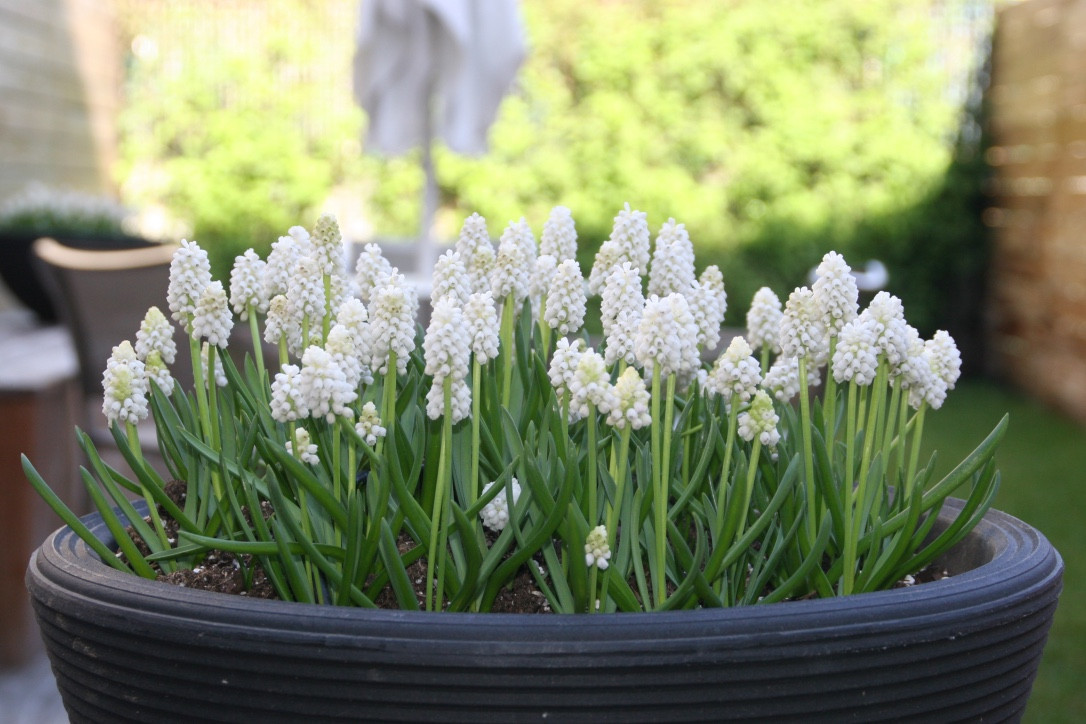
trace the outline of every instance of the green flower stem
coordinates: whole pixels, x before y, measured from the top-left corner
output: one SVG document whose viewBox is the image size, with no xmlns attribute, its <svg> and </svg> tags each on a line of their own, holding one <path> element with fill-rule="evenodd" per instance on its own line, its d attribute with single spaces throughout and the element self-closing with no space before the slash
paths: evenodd
<svg viewBox="0 0 1086 724">
<path fill-rule="evenodd" d="M 207 414 L 210 424 L 211 446 L 213 450 L 220 451 L 222 447 L 221 442 L 220 419 L 217 402 L 218 394 L 215 372 L 216 364 L 218 360 L 218 346 L 209 344 L 208 352 L 207 395 L 208 399 Z M 221 480 L 219 468 L 217 466 L 211 469 L 211 481 L 218 502 L 224 501 L 223 481 Z M 225 513 L 222 519 L 224 525 L 229 522 Z M 227 525 L 229 531 L 232 527 Z"/>
<path fill-rule="evenodd" d="M 610 550 L 617 550 L 617 516 L 622 506 L 626 490 L 629 448 L 632 432 L 632 426 L 628 423 L 620 430 L 617 453 L 612 455 L 612 460 L 617 461 L 616 466 L 612 474 L 615 482 L 614 501 L 606 504 L 605 522 L 608 536 L 608 545 Z M 610 575 L 612 568 L 610 567 L 604 572 L 599 599 L 604 602 L 608 588 Z M 615 453 L 615 446 L 613 442 L 611 451 Z"/>
<path fill-rule="evenodd" d="M 598 569 L 596 565 L 589 566 L 589 573 L 588 590 L 589 594 L 588 607 L 588 612 L 592 614 L 599 613 L 602 606 L 602 596 L 597 588 Z M 596 602 L 601 600 L 601 607 L 597 608 Z M 606 575 L 603 577 L 606 579 Z"/>
<path fill-rule="evenodd" d="M 327 343 L 328 336 L 331 328 L 331 322 L 334 315 L 334 311 L 331 307 L 332 301 L 334 297 L 332 286 L 332 279 L 331 275 L 325 274 L 323 278 L 325 300 L 325 311 L 322 321 L 322 329 L 321 344 Z"/>
<path fill-rule="evenodd" d="M 833 442 L 836 437 L 837 384 L 832 372 L 832 360 L 836 350 L 837 338 L 836 334 L 830 337 L 828 358 L 831 362 L 826 369 L 826 380 L 823 398 L 824 432 L 824 437 L 832 459 L 833 456 Z"/>
<path fill-rule="evenodd" d="M 197 399 L 198 410 L 200 417 L 202 437 L 205 442 L 210 442 L 210 430 L 211 426 L 208 412 L 207 387 L 204 382 L 202 359 L 202 346 L 199 339 L 190 334 L 190 352 L 193 370 L 194 386 L 194 393 Z"/>
<path fill-rule="evenodd" d="M 651 576 L 654 594 L 657 605 L 661 604 L 663 599 L 662 593 L 664 589 L 662 551 L 663 527 L 666 523 L 666 503 L 661 502 L 663 495 L 661 491 L 663 472 L 661 461 L 661 420 L 660 416 L 661 378 L 659 366 L 655 364 L 652 375 L 650 444 L 653 466 L 652 481 L 656 552 L 656 559 L 651 571 Z M 665 511 L 661 515 L 660 510 Z"/>
<path fill-rule="evenodd" d="M 545 321 L 546 303 L 546 294 L 541 298 L 538 319 L 538 327 L 540 331 L 540 336 L 542 356 L 544 361 L 548 361 L 550 342 L 552 331 L 550 325 Z"/>
<path fill-rule="evenodd" d="M 513 345 L 515 302 L 513 293 L 504 298 L 502 310 L 500 334 L 500 346 L 503 365 L 502 386 L 501 390 L 502 398 L 502 407 L 508 410 L 511 399 L 512 373 L 514 364 L 515 350 Z"/>
<path fill-rule="evenodd" d="M 436 567 L 438 592 L 436 605 L 440 607 L 443 593 L 443 571 L 439 565 L 438 550 L 444 550 L 445 544 L 444 534 L 447 530 L 442 523 L 446 495 L 451 487 L 451 468 L 450 461 L 452 436 L 451 379 L 447 376 L 443 382 L 444 405 L 442 427 L 442 434 L 436 490 L 432 510 L 430 536 L 427 560 L 425 610 L 434 612 L 434 571 Z"/>
<path fill-rule="evenodd" d="M 146 486 L 140 485 L 142 495 L 148 506 L 148 514 L 153 524 L 161 543 L 167 548 L 171 547 L 169 540 L 158 512 L 158 507 Z M 129 448 L 137 459 L 142 462 L 143 458 L 137 426 L 130 422 L 126 422 L 125 427 L 127 442 Z M 173 569 L 172 562 L 163 560 L 159 563 L 167 570 Z"/>
<path fill-rule="evenodd" d="M 913 422 L 912 442 L 908 468 L 906 472 L 905 483 L 905 494 L 907 499 L 912 493 L 915 481 L 914 480 L 918 463 L 919 454 L 924 425 L 925 413 L 928 406 L 924 401 L 914 415 Z"/>
<path fill-rule="evenodd" d="M 723 532 L 725 520 L 725 509 L 727 493 L 730 486 L 731 464 L 732 455 L 735 444 L 739 398 L 738 394 L 732 394 L 728 413 L 727 432 L 725 439 L 725 454 L 717 490 L 717 512 L 714 533 L 718 545 L 725 545 L 725 542 L 719 539 Z"/>
<path fill-rule="evenodd" d="M 852 515 L 852 494 L 854 483 L 855 457 L 855 444 L 857 420 L 857 398 L 859 394 L 858 385 L 850 380 L 847 397 L 845 485 L 842 497 L 845 507 L 846 519 L 844 527 L 843 556 L 843 576 L 840 586 L 840 595 L 846 595 L 852 591 L 855 570 L 856 548 L 856 541 L 851 523 Z"/>
<path fill-rule="evenodd" d="M 332 429 L 332 465 L 333 487 L 333 495 L 336 500 L 346 502 L 346 498 L 342 495 L 341 446 L 341 434 L 339 425 L 334 425 Z M 336 545 L 340 545 L 342 532 L 338 527 L 334 527 L 334 541 Z"/>
<path fill-rule="evenodd" d="M 800 422 L 804 464 L 805 491 L 807 503 L 806 528 L 808 542 L 812 545 L 817 536 L 818 526 L 818 519 L 822 518 L 821 502 L 817 497 L 817 490 L 814 471 L 814 459 L 812 448 L 810 409 L 807 362 L 807 355 L 803 354 L 798 359 L 800 388 L 799 392 L 800 406 Z"/>
<path fill-rule="evenodd" d="M 394 433 L 397 374 L 397 354 L 390 350 L 382 390 L 381 419 L 386 430 L 386 437 Z M 377 445 L 381 446 L 383 440 L 379 440 Z"/>
<path fill-rule="evenodd" d="M 746 480 L 744 485 L 742 503 L 740 507 L 741 513 L 738 528 L 734 538 L 735 541 L 740 540 L 745 533 L 747 520 L 749 516 L 749 509 L 754 487 L 762 445 L 759 438 L 755 437 L 752 446 L 750 462 L 748 467 Z"/>
<path fill-rule="evenodd" d="M 769 366 L 769 360 L 771 352 L 768 344 L 763 344 L 760 353 L 760 366 L 761 376 L 764 377 L 768 370 Z"/>
<path fill-rule="evenodd" d="M 888 373 L 888 366 L 886 360 L 881 358 L 877 369 L 876 378 L 871 390 L 867 413 L 867 423 L 865 428 L 863 452 L 861 458 L 860 471 L 857 490 L 854 491 L 857 498 L 862 502 L 866 488 L 866 481 L 873 455 L 880 417 L 883 413 L 883 406 L 885 399 L 886 380 Z"/>
<path fill-rule="evenodd" d="M 467 488 L 467 507 L 472 506 L 477 499 L 480 487 L 479 472 L 480 463 L 481 425 L 481 402 L 480 398 L 482 367 L 477 358 L 473 358 L 472 381 L 471 454 L 471 461 L 470 476 Z M 472 522 L 477 530 L 481 527 L 477 515 Z"/>
<path fill-rule="evenodd" d="M 669 375 L 666 382 L 665 413 L 661 445 L 662 461 L 656 498 L 654 502 L 657 564 L 659 568 L 658 576 L 660 585 L 656 592 L 656 605 L 661 607 L 666 597 L 666 524 L 668 516 L 668 498 L 670 478 L 670 463 L 671 443 L 674 409 L 674 398 L 676 382 L 676 375 Z"/>
<path fill-rule="evenodd" d="M 268 402 L 268 381 L 264 363 L 264 359 L 262 343 L 262 339 L 259 333 L 259 329 L 256 311 L 254 305 L 249 305 L 248 314 L 248 318 L 254 353 L 254 358 L 260 382 L 260 392 L 262 400 L 266 403 Z"/>
<path fill-rule="evenodd" d="M 587 430 L 587 467 L 585 471 L 582 505 L 582 511 L 585 511 L 587 520 L 590 528 L 594 527 L 597 523 L 598 508 L 597 503 L 597 468 L 598 462 L 597 449 L 597 420 L 596 407 L 591 401 L 588 405 Z"/>
</svg>

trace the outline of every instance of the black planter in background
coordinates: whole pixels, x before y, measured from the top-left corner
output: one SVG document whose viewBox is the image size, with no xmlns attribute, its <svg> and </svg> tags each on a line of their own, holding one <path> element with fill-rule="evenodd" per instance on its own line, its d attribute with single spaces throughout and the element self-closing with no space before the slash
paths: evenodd
<svg viewBox="0 0 1086 724">
<path fill-rule="evenodd" d="M 26 231 L 6 231 L 0 231 L 0 276 L 12 293 L 44 323 L 55 323 L 58 317 L 46 289 L 40 281 L 32 263 L 31 250 L 34 241 L 43 236 L 50 236 L 67 246 L 80 249 L 99 250 L 113 250 L 145 247 L 154 243 L 143 238 L 120 234 L 116 235 L 86 234 L 77 235 L 65 233 L 55 234 Z"/>
<path fill-rule="evenodd" d="M 825 721 L 999 721 L 1019 718 L 1024 710 L 1060 593 L 1063 567 L 1061 557 L 1036 529 L 994 510 L 945 560 L 951 579 L 885 592 L 739 608 L 660 613 L 580 615 L 450 614 L 354 609 L 258 600 L 179 588 L 118 573 L 101 563 L 67 527 L 55 533 L 32 557 L 26 579 L 58 684 L 72 721 L 463 720 L 721 721 L 738 719 Z M 87 516 L 91 528 L 105 541 L 109 537 L 99 517 Z"/>
</svg>

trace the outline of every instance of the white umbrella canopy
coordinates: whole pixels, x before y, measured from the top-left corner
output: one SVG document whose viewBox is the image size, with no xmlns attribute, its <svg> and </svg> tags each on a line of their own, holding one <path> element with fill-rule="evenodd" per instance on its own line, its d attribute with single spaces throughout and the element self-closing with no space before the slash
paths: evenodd
<svg viewBox="0 0 1086 724">
<path fill-rule="evenodd" d="M 354 96 L 370 118 L 364 146 L 370 150 L 395 156 L 421 146 L 426 179 L 420 237 L 427 244 L 436 207 L 437 195 L 430 146 L 435 138 L 443 141 L 455 152 L 474 155 L 486 152 L 488 131 L 527 51 L 517 0 L 361 0 L 354 67 Z"/>
</svg>

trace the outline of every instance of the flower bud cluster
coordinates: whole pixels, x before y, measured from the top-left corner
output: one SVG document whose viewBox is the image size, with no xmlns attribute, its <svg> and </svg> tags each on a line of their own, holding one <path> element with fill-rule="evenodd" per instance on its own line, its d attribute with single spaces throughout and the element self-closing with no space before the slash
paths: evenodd
<svg viewBox="0 0 1086 724">
<path fill-rule="evenodd" d="M 804 286 L 793 291 L 790 295 L 780 322 L 779 345 L 784 356 L 805 357 L 816 365 L 821 364 L 828 353 L 828 339 L 821 309 L 811 290 Z"/>
<path fill-rule="evenodd" d="M 650 395 L 644 380 L 633 367 L 627 367 L 619 377 L 613 388 L 614 400 L 606 423 L 617 429 L 623 429 L 628 425 L 634 430 L 640 429 L 647 426 L 651 423 L 651 416 L 649 407 Z"/>
<path fill-rule="evenodd" d="M 590 567 L 594 566 L 601 571 L 608 568 L 611 555 L 611 551 L 608 542 L 608 536 L 606 526 L 598 525 L 588 533 L 584 547 L 586 566 Z"/>
<path fill-rule="evenodd" d="M 553 256 L 558 263 L 576 258 L 577 246 L 577 235 L 570 209 L 563 206 L 557 206 L 552 209 L 544 226 L 540 241 L 540 257 L 547 255 Z"/>
<path fill-rule="evenodd" d="M 812 292 L 824 315 L 824 322 L 830 336 L 837 336 L 845 325 L 857 317 L 858 311 L 858 287 L 850 268 L 843 257 L 836 252 L 831 251 L 825 255 L 816 270 L 816 279 L 812 286 Z"/>
<path fill-rule="evenodd" d="M 525 237 L 525 232 L 531 234 L 523 220 L 518 223 L 509 225 L 501 237 L 495 262 L 489 276 L 490 287 L 496 299 L 502 300 L 511 295 L 517 310 L 528 295 L 531 275 L 534 259 L 530 257 L 527 250 L 529 242 Z"/>
<path fill-rule="evenodd" d="M 485 527 L 496 532 L 504 530 L 510 520 L 509 503 L 510 490 L 507 488 L 496 494 L 481 510 L 479 514 Z M 517 478 L 513 477 L 510 482 L 513 507 L 518 502 L 521 492 L 521 487 L 518 482 Z M 496 483 L 491 481 L 483 487 L 482 494 L 485 495 Z"/>
<path fill-rule="evenodd" d="M 448 250 L 436 260 L 432 276 L 431 304 L 435 305 L 443 299 L 448 298 L 457 306 L 462 307 L 471 293 L 471 286 L 466 266 L 457 251 Z"/>
<path fill-rule="evenodd" d="M 384 375 L 387 371 L 390 355 L 395 352 L 398 374 L 406 373 L 408 358 L 415 346 L 415 319 L 418 303 L 414 288 L 408 285 L 403 275 L 395 272 L 390 275 L 381 277 L 369 307 L 370 322 L 368 353 L 368 367 L 375 373 Z"/>
<path fill-rule="evenodd" d="M 833 377 L 838 383 L 853 382 L 861 386 L 871 385 L 875 379 L 878 363 L 878 353 L 876 332 L 871 318 L 857 317 L 843 326 L 840 332 L 831 364 Z"/>
<path fill-rule="evenodd" d="M 168 305 L 174 320 L 189 332 L 198 301 L 206 286 L 211 283 L 210 263 L 206 252 L 194 241 L 182 240 L 171 261 L 167 297 Z"/>
<path fill-rule="evenodd" d="M 130 342 L 126 340 L 114 347 L 103 375 L 103 413 L 111 425 L 116 422 L 136 425 L 148 415 L 148 380 L 143 362 L 139 360 Z"/>
<path fill-rule="evenodd" d="M 670 217 L 657 234 L 655 245 L 649 270 L 648 294 L 663 297 L 673 293 L 686 293 L 695 281 L 695 262 L 693 246 L 684 225 L 677 222 Z"/>
<path fill-rule="evenodd" d="M 644 307 L 644 298 L 641 287 L 641 277 L 635 268 L 627 261 L 610 272 L 603 289 L 601 303 L 601 319 L 606 342 L 605 359 L 609 366 L 621 361 L 631 364 L 636 363 L 635 342 Z"/>
<path fill-rule="evenodd" d="M 780 346 L 781 318 L 784 314 L 781 310 L 781 302 L 769 287 L 763 287 L 754 293 L 754 298 L 750 304 L 750 309 L 747 313 L 747 340 L 756 351 L 767 347 L 770 352 L 781 352 Z"/>
<path fill-rule="evenodd" d="M 356 261 L 354 280 L 355 292 L 365 305 L 372 304 L 372 297 L 381 279 L 393 275 L 396 271 L 383 255 L 379 244 L 366 244 Z"/>
<path fill-rule="evenodd" d="M 709 392 L 724 397 L 726 408 L 730 409 L 733 397 L 743 404 L 750 400 L 761 383 L 762 379 L 759 361 L 753 357 L 751 347 L 741 335 L 733 338 L 726 350 L 719 356 L 705 383 Z"/>
<path fill-rule="evenodd" d="M 552 356 L 549 368 L 549 378 L 559 400 L 570 390 L 570 384 L 581 355 L 585 353 L 586 344 L 582 338 L 571 341 L 563 337 L 557 341 L 556 348 Z"/>
<path fill-rule="evenodd" d="M 545 322 L 561 336 L 577 332 L 583 324 L 586 311 L 586 298 L 583 278 L 577 260 L 567 259 L 558 265 L 548 293 L 545 314 Z"/>
<path fill-rule="evenodd" d="M 311 441 L 311 437 L 308 431 L 300 427 L 295 430 L 295 441 L 286 441 L 286 448 L 289 453 L 296 456 L 301 462 L 313 465 L 318 465 L 320 461 L 318 454 L 318 446 Z"/>
<path fill-rule="evenodd" d="M 758 390 L 755 394 L 748 409 L 739 414 L 737 431 L 740 437 L 749 442 L 757 440 L 765 447 L 774 448 L 780 439 L 780 435 L 777 429 L 779 418 L 774 409 L 772 401 L 764 390 Z"/>
<path fill-rule="evenodd" d="M 303 354 L 300 373 L 295 382 L 310 416 L 316 419 L 323 418 L 329 423 L 333 423 L 337 417 L 353 418 L 353 412 L 349 406 L 357 397 L 356 389 L 350 382 L 345 372 L 328 351 L 318 346 L 309 346 Z"/>
<path fill-rule="evenodd" d="M 376 445 L 378 439 L 385 437 L 387 433 L 387 429 L 381 425 L 381 421 L 374 403 L 371 401 L 365 403 L 361 409 L 355 425 L 355 429 L 358 434 L 366 443 L 372 447 Z"/>
<path fill-rule="evenodd" d="M 462 396 L 467 388 L 464 382 L 469 370 L 472 337 L 465 323 L 463 312 L 449 297 L 440 300 L 434 308 L 424 341 L 425 373 L 433 376 L 433 384 L 429 394 L 427 411 L 430 419 L 436 419 L 444 413 L 444 387 L 446 379 L 451 383 L 450 394 Z M 465 415 L 454 415 L 453 422 L 460 420 Z M 461 413 L 462 407 L 458 406 L 456 411 Z"/>
<path fill-rule="evenodd" d="M 213 281 L 206 286 L 200 295 L 192 319 L 192 335 L 196 338 L 206 340 L 209 344 L 224 348 L 228 345 L 231 330 L 233 326 L 233 319 L 224 288 L 220 281 Z"/>
<path fill-rule="evenodd" d="M 603 357 L 594 350 L 588 349 L 579 356 L 576 366 L 568 382 L 571 400 L 570 405 L 570 418 L 583 418 L 589 415 L 589 405 L 593 405 L 599 413 L 607 414 L 616 406 L 617 400 Z"/>
<path fill-rule="evenodd" d="M 230 299 L 234 312 L 245 322 L 248 318 L 250 308 L 259 314 L 266 314 L 270 299 L 265 292 L 264 277 L 266 262 L 259 258 L 253 249 L 247 249 L 244 254 L 236 257 L 230 276 Z"/>
<path fill-rule="evenodd" d="M 689 374 L 696 369 L 700 361 L 697 349 L 698 329 L 686 298 L 676 292 L 663 298 L 651 296 L 646 303 L 635 341 L 635 355 L 647 374 L 653 374 L 658 366 L 662 376 Z"/>
<path fill-rule="evenodd" d="M 715 349 L 720 340 L 720 330 L 727 308 L 727 295 L 722 274 L 716 265 L 707 266 L 699 279 L 688 287 L 688 299 L 698 327 L 698 346 L 702 349 Z"/>
<path fill-rule="evenodd" d="M 477 362 L 481 365 L 497 357 L 499 349 L 499 320 L 492 295 L 489 289 L 481 292 L 476 292 L 469 296 L 463 311 L 464 321 L 471 333 L 471 348 Z"/>
<path fill-rule="evenodd" d="M 477 213 L 473 213 L 463 223 L 455 248 L 464 263 L 467 271 L 472 292 L 481 292 L 490 289 L 489 277 L 496 260 L 495 250 L 491 241 L 485 219 Z"/>
</svg>

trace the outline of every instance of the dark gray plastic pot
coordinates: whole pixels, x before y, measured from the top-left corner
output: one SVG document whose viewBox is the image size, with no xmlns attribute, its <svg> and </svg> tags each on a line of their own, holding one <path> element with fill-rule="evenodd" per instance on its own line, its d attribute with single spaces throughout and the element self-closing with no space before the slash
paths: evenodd
<svg viewBox="0 0 1086 724">
<path fill-rule="evenodd" d="M 575 615 L 441 614 L 353 609 L 269 601 L 185 589 L 120 574 L 105 565 L 66 527 L 53 534 L 32 557 L 26 580 L 61 693 L 72 721 L 258 721 L 343 719 L 512 721 L 542 719 L 607 721 L 773 719 L 814 721 L 933 720 L 1014 720 L 1024 710 L 1061 589 L 1062 559 L 1038 530 L 994 510 L 945 560 L 952 578 L 895 591 L 732 609 L 640 614 Z M 96 516 L 87 516 L 92 528 L 106 541 L 109 534 Z"/>
</svg>

